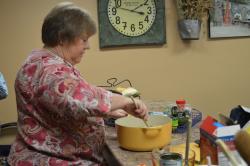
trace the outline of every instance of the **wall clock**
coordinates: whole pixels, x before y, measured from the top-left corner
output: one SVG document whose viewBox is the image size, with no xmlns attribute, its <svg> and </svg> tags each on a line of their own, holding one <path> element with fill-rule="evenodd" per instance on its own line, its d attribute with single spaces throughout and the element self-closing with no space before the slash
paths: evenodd
<svg viewBox="0 0 250 166">
<path fill-rule="evenodd" d="M 99 40 L 101 48 L 106 47 L 116 46 L 133 45 L 158 44 L 162 44 L 166 43 L 166 38 L 165 1 L 163 0 L 98 0 L 98 6 Z"/>
</svg>

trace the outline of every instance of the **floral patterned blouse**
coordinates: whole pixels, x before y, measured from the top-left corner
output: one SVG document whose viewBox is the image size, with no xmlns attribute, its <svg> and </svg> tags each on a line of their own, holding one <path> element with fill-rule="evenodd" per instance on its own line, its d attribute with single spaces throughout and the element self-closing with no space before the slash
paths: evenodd
<svg viewBox="0 0 250 166">
<path fill-rule="evenodd" d="M 102 159 L 102 150 L 105 138 L 103 117 L 106 112 L 110 111 L 111 103 L 111 93 L 103 89 L 91 85 L 82 78 L 79 71 L 61 58 L 46 50 L 33 50 L 19 71 L 16 78 L 15 87 L 17 104 L 18 118 L 18 133 L 15 141 L 12 146 L 8 161 L 10 165 L 21 166 L 44 166 L 95 165 L 101 165 Z"/>
</svg>

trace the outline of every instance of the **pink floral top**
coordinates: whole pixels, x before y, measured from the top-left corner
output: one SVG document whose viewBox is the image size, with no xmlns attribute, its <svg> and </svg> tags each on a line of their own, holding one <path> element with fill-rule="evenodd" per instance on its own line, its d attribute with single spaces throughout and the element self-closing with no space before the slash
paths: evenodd
<svg viewBox="0 0 250 166">
<path fill-rule="evenodd" d="M 99 165 L 102 161 L 102 150 L 104 143 L 104 122 L 102 117 L 110 110 L 111 104 L 111 93 L 103 89 L 91 85 L 82 78 L 78 70 L 61 58 L 53 54 L 46 50 L 35 50 L 29 56 L 21 68 L 17 75 L 15 85 L 18 116 L 18 134 L 16 139 L 12 146 L 8 161 L 10 165 L 25 166 L 46 166 L 91 165 Z"/>
</svg>

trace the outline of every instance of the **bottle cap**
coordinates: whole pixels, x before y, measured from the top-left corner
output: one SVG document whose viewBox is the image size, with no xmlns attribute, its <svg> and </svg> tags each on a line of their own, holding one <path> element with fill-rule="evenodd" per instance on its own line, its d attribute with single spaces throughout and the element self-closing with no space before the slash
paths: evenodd
<svg viewBox="0 0 250 166">
<path fill-rule="evenodd" d="M 186 101 L 182 99 L 183 100 L 176 100 L 176 104 L 186 104 Z"/>
</svg>

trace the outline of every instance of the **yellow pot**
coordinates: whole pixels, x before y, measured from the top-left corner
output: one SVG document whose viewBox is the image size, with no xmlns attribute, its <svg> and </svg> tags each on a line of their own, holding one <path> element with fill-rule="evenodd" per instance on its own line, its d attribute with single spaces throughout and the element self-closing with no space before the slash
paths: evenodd
<svg viewBox="0 0 250 166">
<path fill-rule="evenodd" d="M 148 125 L 149 123 L 150 127 L 147 127 L 143 121 L 141 119 L 130 116 L 122 118 L 117 119 L 115 122 L 116 127 L 117 131 L 118 141 L 121 147 L 129 150 L 136 151 L 151 151 L 155 148 L 161 148 L 169 143 L 170 144 L 172 131 L 171 118 L 167 117 L 168 116 L 156 115 L 150 115 L 148 121 Z"/>
</svg>

